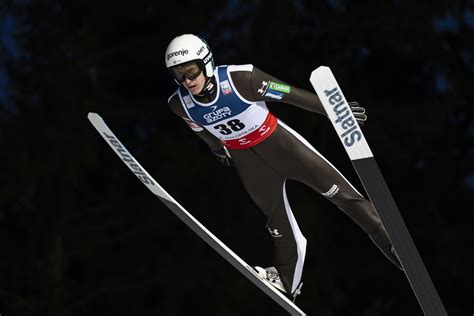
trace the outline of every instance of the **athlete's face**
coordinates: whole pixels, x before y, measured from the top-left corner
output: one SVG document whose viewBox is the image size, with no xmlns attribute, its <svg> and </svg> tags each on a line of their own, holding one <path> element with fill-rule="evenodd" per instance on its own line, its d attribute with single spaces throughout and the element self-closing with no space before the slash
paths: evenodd
<svg viewBox="0 0 474 316">
<path fill-rule="evenodd" d="M 202 72 L 199 76 L 192 80 L 184 77 L 184 81 L 182 83 L 185 87 L 191 94 L 195 95 L 199 94 L 202 90 L 204 86 L 205 82 L 205 77 L 203 73 Z"/>
<path fill-rule="evenodd" d="M 203 74 L 202 70 L 196 61 L 192 61 L 176 66 L 170 69 L 175 79 L 180 82 L 189 90 L 191 94 L 195 95 L 202 91 L 205 83 L 205 77 Z"/>
</svg>

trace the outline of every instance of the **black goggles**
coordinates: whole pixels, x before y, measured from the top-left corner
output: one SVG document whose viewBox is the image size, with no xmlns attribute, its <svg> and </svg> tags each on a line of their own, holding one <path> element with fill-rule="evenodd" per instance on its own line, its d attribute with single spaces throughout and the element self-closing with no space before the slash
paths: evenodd
<svg viewBox="0 0 474 316">
<path fill-rule="evenodd" d="M 177 81 L 181 83 L 182 82 L 187 78 L 187 79 L 192 80 L 196 79 L 202 72 L 202 66 L 196 61 L 192 61 L 170 68 L 170 71 L 172 75 Z"/>
</svg>

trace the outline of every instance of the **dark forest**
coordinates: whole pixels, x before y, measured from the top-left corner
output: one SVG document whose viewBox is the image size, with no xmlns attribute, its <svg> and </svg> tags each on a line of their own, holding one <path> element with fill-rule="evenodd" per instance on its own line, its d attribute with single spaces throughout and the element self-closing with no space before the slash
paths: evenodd
<svg viewBox="0 0 474 316">
<path fill-rule="evenodd" d="M 181 33 L 193 33 L 204 37 L 212 48 L 217 65 L 251 64 L 295 86 L 314 92 L 308 78 L 319 65 L 329 65 L 348 99 L 357 101 L 367 109 L 368 120 L 362 128 L 432 279 L 450 315 L 473 315 L 473 304 L 474 119 L 474 1 L 363 1 L 332 0 L 164 2 L 145 0 L 130 1 L 0 0 L 0 157 L 3 164 L 0 177 L 0 316 L 44 315 L 57 316 L 122 315 L 288 315 L 283 310 L 197 236 L 144 187 L 110 149 L 86 118 L 89 111 L 99 113 L 140 163 L 185 208 L 250 265 L 270 266 L 273 248 L 263 214 L 247 194 L 235 169 L 220 165 L 204 143 L 167 107 L 167 99 L 177 88 L 164 64 L 165 50 L 170 40 Z M 295 303 L 310 315 L 423 315 L 404 274 L 392 266 L 360 229 L 332 204 L 301 183 L 288 181 L 288 197 L 303 234 L 308 240 L 302 294 Z M 325 117 L 282 103 L 268 103 L 270 110 L 296 130 L 333 163 L 362 193 L 362 186 L 330 122 Z"/>
</svg>

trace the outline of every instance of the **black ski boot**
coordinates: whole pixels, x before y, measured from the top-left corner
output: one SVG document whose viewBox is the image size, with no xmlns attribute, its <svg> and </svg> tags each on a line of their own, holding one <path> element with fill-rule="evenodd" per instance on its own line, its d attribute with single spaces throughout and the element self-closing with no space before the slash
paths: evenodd
<svg viewBox="0 0 474 316">
<path fill-rule="evenodd" d="M 397 254 L 389 239 L 387 234 L 383 226 L 380 226 L 376 229 L 368 234 L 371 239 L 376 245 L 384 254 L 395 266 L 401 270 L 403 269 Z"/>
</svg>

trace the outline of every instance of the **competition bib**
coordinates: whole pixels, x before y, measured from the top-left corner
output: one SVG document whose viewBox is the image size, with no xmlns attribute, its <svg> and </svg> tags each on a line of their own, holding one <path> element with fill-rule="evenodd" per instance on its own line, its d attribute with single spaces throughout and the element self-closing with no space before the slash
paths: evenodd
<svg viewBox="0 0 474 316">
<path fill-rule="evenodd" d="M 251 102 L 244 99 L 237 91 L 229 75 L 233 67 L 243 67 L 241 66 L 221 66 L 216 69 L 214 73 L 218 85 L 215 100 L 209 103 L 199 103 L 183 86 L 179 90 L 179 96 L 185 110 L 192 121 L 200 125 L 222 141 L 228 149 L 244 149 L 252 147 L 264 140 L 273 133 L 277 125 L 277 118 L 269 112 L 268 108 L 264 102 Z"/>
</svg>

